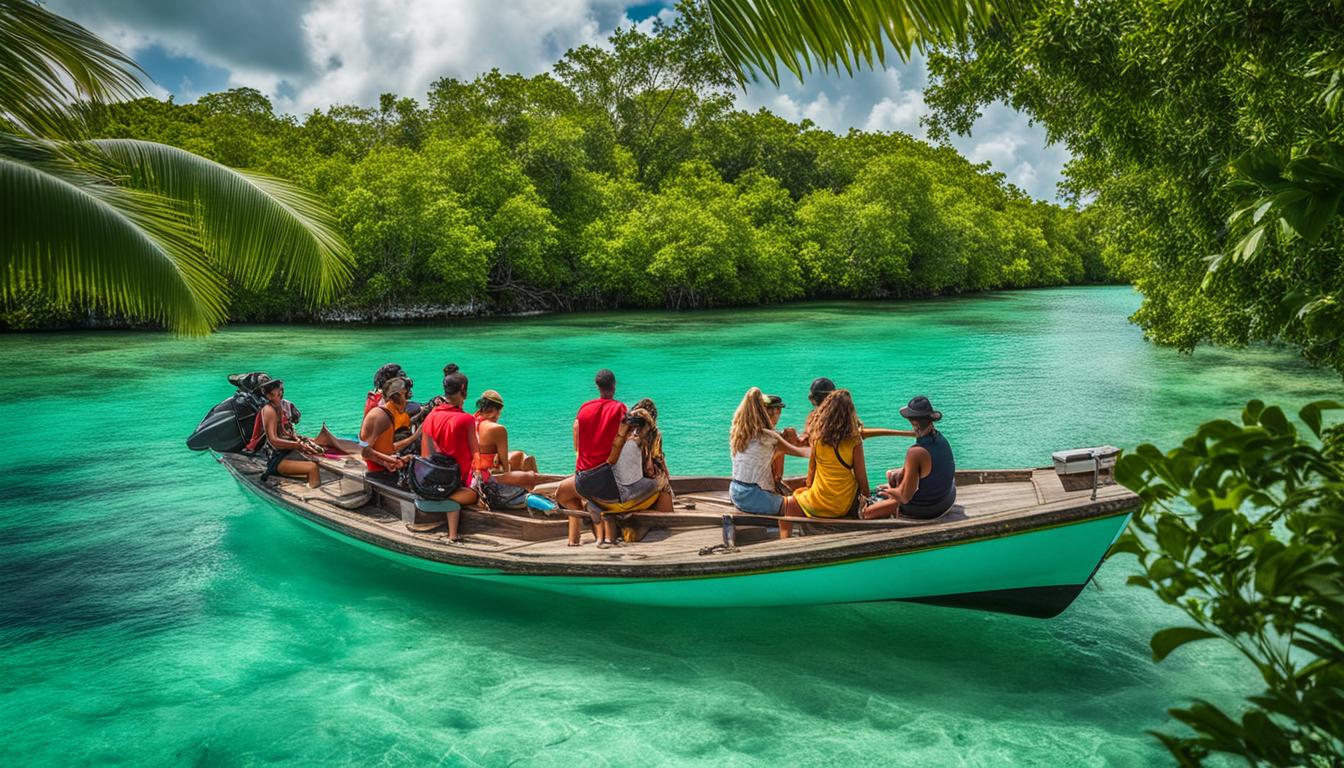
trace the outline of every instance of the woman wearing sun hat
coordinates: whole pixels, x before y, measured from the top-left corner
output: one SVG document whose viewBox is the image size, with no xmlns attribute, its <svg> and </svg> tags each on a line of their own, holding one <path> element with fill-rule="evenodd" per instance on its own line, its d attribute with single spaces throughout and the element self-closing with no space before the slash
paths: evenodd
<svg viewBox="0 0 1344 768">
<path fill-rule="evenodd" d="M 861 510 L 863 518 L 876 518 L 896 515 L 917 519 L 930 519 L 942 516 L 956 501 L 955 462 L 950 444 L 935 425 L 943 415 L 933 407 L 928 397 L 921 395 L 911 399 L 906 407 L 900 409 L 900 415 L 910 421 L 916 437 L 915 444 L 908 449 L 903 466 L 887 472 L 888 484 L 878 488 L 878 500 Z"/>
</svg>

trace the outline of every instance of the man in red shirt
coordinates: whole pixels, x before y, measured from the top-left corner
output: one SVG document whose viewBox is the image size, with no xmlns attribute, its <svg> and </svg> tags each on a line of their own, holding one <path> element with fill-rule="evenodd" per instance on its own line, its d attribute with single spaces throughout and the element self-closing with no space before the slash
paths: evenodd
<svg viewBox="0 0 1344 768">
<path fill-rule="evenodd" d="M 594 381 L 600 396 L 583 404 L 580 408 L 572 426 L 574 446 L 577 455 L 576 472 L 592 469 L 606 462 L 620 425 L 627 413 L 626 406 L 615 399 L 616 380 L 613 372 L 607 369 L 597 371 Z M 556 492 L 557 500 L 562 507 L 569 509 L 582 509 L 585 503 L 577 490 L 575 476 L 571 476 L 562 481 Z M 578 546 L 581 534 L 581 523 L 578 517 L 570 516 L 568 544 Z"/>
<path fill-rule="evenodd" d="M 431 530 L 441 522 L 432 515 L 446 513 L 449 541 L 459 542 L 458 529 L 461 507 L 477 503 L 477 493 L 469 484 L 471 467 L 475 466 L 479 452 L 474 415 L 465 413 L 461 407 L 467 396 L 468 378 L 450 363 L 451 370 L 443 381 L 444 403 L 436 407 L 425 420 L 422 432 L 421 456 L 428 457 L 437 452 L 452 456 L 460 466 L 462 485 L 445 501 L 416 500 L 416 522 L 407 526 L 414 531 Z"/>
</svg>

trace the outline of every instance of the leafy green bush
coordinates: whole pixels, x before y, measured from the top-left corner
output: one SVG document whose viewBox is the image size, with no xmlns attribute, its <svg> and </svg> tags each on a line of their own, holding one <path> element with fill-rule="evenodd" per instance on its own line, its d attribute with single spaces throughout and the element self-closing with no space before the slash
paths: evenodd
<svg viewBox="0 0 1344 768">
<path fill-rule="evenodd" d="M 1322 413 L 1344 405 L 1328 400 L 1307 405 L 1298 413 L 1311 435 L 1305 439 L 1280 409 L 1256 401 L 1247 404 L 1240 424 L 1224 420 L 1205 423 L 1179 447 L 1164 454 L 1149 443 L 1122 457 L 1116 471 L 1118 480 L 1141 495 L 1145 505 L 1112 551 L 1136 553 L 1144 572 L 1129 579 L 1185 613 L 1194 625 L 1159 630 L 1150 640 L 1154 657 L 1158 662 L 1185 643 L 1216 638 L 1236 649 L 1255 666 L 1263 682 L 1263 691 L 1248 697 L 1239 716 L 1203 699 L 1171 711 L 1194 735 L 1156 734 L 1182 765 L 1197 765 L 1216 752 L 1274 765 L 1344 766 L 1344 461 L 1344 431 L 1322 429 Z"/>
</svg>

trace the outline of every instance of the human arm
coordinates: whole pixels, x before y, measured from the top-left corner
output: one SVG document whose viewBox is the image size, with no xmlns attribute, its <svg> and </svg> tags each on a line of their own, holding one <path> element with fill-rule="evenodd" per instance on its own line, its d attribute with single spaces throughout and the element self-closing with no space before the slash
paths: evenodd
<svg viewBox="0 0 1344 768">
<path fill-rule="evenodd" d="M 897 486 L 886 489 L 883 494 L 901 504 L 908 503 L 918 490 L 921 477 L 927 474 L 931 461 L 928 451 L 920 446 L 911 446 L 907 451 L 901 474 L 900 482 Z"/>
<path fill-rule="evenodd" d="M 573 447 L 576 454 L 579 452 L 579 421 L 577 418 L 573 421 L 572 428 L 572 437 Z"/>
<path fill-rule="evenodd" d="M 420 439 L 421 428 L 421 424 L 412 421 L 413 431 L 408 437 L 394 441 L 393 445 L 394 451 L 398 453 L 407 446 L 411 445 Z"/>
<path fill-rule="evenodd" d="M 778 433 L 772 430 L 766 430 L 766 434 L 772 435 L 775 439 L 775 451 L 797 457 L 808 458 L 811 454 L 811 449 L 798 442 L 789 441 L 787 434 Z"/>
<path fill-rule="evenodd" d="M 467 431 L 467 440 L 470 453 L 470 466 L 473 468 L 479 465 L 479 442 L 473 419 L 471 426 Z"/>
<path fill-rule="evenodd" d="M 916 433 L 912 430 L 905 430 L 885 428 L 868 428 L 866 427 L 861 430 L 862 436 L 865 440 L 872 437 L 892 436 L 909 437 L 916 437 Z"/>
<path fill-rule="evenodd" d="M 866 497 L 870 494 L 870 487 L 866 472 L 866 464 L 863 447 L 863 442 L 859 441 L 854 445 L 852 460 L 854 474 L 858 485 L 858 489 L 861 496 Z"/>
<path fill-rule="evenodd" d="M 404 462 L 401 457 L 384 453 L 375 449 L 372 444 L 387 431 L 393 427 L 392 421 L 383 408 L 377 407 L 369 411 L 362 422 L 359 434 L 361 445 L 361 457 L 391 470 L 400 469 Z"/>
<path fill-rule="evenodd" d="M 491 424 L 488 432 L 495 450 L 494 466 L 500 472 L 507 472 L 511 469 L 508 464 L 510 452 L 509 448 L 507 428 L 500 424 Z"/>
<path fill-rule="evenodd" d="M 608 456 L 607 463 L 613 465 L 616 463 L 626 442 L 629 438 L 632 427 L 628 422 L 622 421 L 619 427 Z"/>
<path fill-rule="evenodd" d="M 265 408 L 262 412 L 262 420 L 267 440 L 273 448 L 298 450 L 307 453 L 312 453 L 310 446 L 299 440 L 282 436 L 279 432 L 279 420 L 274 408 Z"/>
</svg>

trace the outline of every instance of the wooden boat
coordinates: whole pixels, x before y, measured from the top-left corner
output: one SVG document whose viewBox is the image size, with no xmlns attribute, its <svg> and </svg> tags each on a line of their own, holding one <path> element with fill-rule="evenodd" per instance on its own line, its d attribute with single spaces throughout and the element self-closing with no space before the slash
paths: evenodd
<svg viewBox="0 0 1344 768">
<path fill-rule="evenodd" d="M 773 606 L 874 601 L 912 601 L 1048 618 L 1062 612 L 1084 588 L 1140 500 L 1132 493 L 1114 484 L 1067 492 L 1052 469 L 958 471 L 958 505 L 937 521 L 881 520 L 808 521 L 806 534 L 780 541 L 772 519 L 737 513 L 727 499 L 727 478 L 685 477 L 672 480 L 679 503 L 673 513 L 636 513 L 623 518 L 627 526 L 652 530 L 640 541 L 606 549 L 566 546 L 567 517 L 537 517 L 527 511 L 463 511 L 463 543 L 448 543 L 445 532 L 411 533 L 405 526 L 413 501 L 409 492 L 364 479 L 363 464 L 353 458 L 321 459 L 323 483 L 317 490 L 285 477 L 260 481 L 262 461 L 238 453 L 214 454 L 244 486 L 316 528 L 364 550 L 426 571 L 581 597 L 638 604 L 687 607 Z"/>
</svg>

